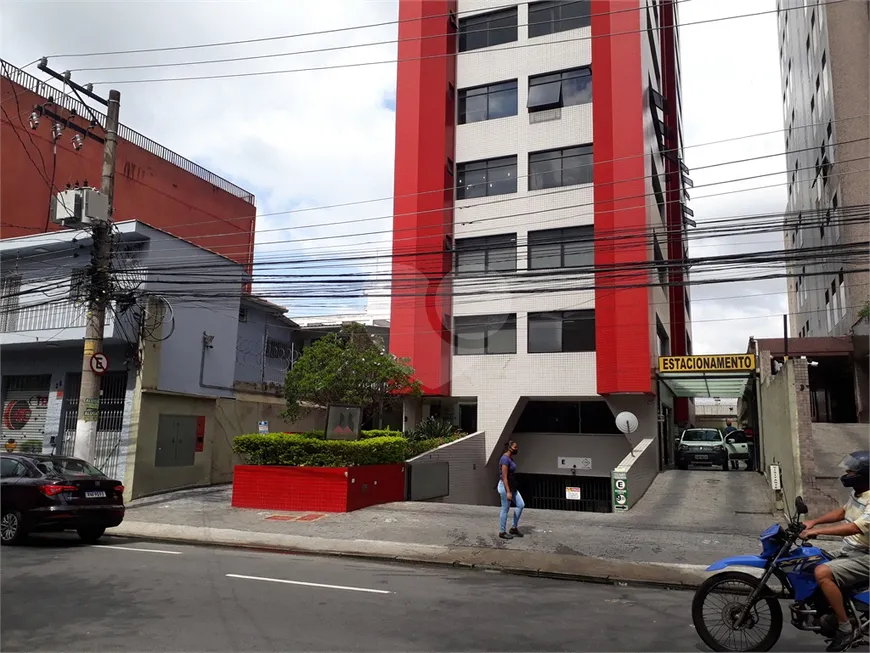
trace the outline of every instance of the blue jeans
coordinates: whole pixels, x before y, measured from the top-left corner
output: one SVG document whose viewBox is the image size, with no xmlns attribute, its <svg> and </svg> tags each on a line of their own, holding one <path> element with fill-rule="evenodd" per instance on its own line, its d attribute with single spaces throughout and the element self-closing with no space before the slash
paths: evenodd
<svg viewBox="0 0 870 653">
<path fill-rule="evenodd" d="M 510 508 L 510 501 L 507 497 L 507 492 L 503 480 L 500 480 L 498 484 L 498 490 L 501 500 L 500 520 L 499 524 L 500 528 L 500 532 L 506 532 L 507 519 Z M 519 492 L 514 490 L 512 494 L 515 505 L 513 520 L 513 527 L 517 528 L 520 519 L 525 505 L 522 497 Z"/>
</svg>

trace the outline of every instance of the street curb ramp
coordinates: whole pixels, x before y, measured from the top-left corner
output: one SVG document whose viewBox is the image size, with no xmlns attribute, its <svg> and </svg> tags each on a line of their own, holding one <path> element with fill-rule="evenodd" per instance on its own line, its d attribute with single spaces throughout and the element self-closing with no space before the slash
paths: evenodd
<svg viewBox="0 0 870 653">
<path fill-rule="evenodd" d="M 155 541 L 263 550 L 275 552 L 348 557 L 410 563 L 421 563 L 497 571 L 538 577 L 613 584 L 639 584 L 678 589 L 694 589 L 709 576 L 703 566 L 678 564 L 620 561 L 581 555 L 568 555 L 502 548 L 448 546 L 358 539 L 350 540 L 226 529 L 145 522 L 125 521 L 122 525 L 108 530 L 107 535 Z"/>
</svg>

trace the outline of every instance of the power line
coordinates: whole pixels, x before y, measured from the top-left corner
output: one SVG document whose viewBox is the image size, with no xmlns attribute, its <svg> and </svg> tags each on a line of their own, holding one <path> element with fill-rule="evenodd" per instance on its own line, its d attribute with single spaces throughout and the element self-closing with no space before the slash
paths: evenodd
<svg viewBox="0 0 870 653">
<path fill-rule="evenodd" d="M 363 47 L 378 47 L 409 42 L 417 42 L 459 35 L 455 31 L 402 39 L 396 39 L 311 49 L 301 51 L 285 52 L 206 60 L 147 64 L 134 64 L 80 68 L 72 68 L 71 72 L 83 72 L 161 68 L 229 63 L 340 51 Z M 630 8 L 589 14 L 589 18 L 633 12 L 643 12 L 644 8 L 632 7 Z M 340 28 L 336 30 L 328 30 L 300 35 L 287 36 L 282 38 L 295 38 L 299 36 L 321 36 L 338 31 L 347 31 L 359 28 Z M 549 23 L 549 19 L 525 23 L 518 23 L 516 27 L 528 27 Z M 461 30 L 463 35 L 487 32 L 489 28 L 485 28 Z M 403 22 L 422 22 L 418 18 L 389 22 L 395 24 Z M 422 20 L 441 17 L 448 17 L 452 14 L 428 16 Z M 673 0 L 673 4 L 680 4 L 689 0 Z M 460 54 L 477 54 L 479 50 L 473 50 Z M 516 8 L 516 3 L 503 8 Z M 493 11 L 490 6 L 486 11 Z M 95 55 L 77 55 L 81 56 L 97 56 Z"/>
<path fill-rule="evenodd" d="M 181 77 L 172 77 L 145 79 L 115 80 L 101 80 L 92 84 L 133 84 L 226 79 L 304 72 L 317 72 L 328 70 L 356 68 L 368 66 L 393 64 L 457 56 L 457 52 L 418 57 L 372 62 L 362 62 L 270 71 L 256 71 L 241 73 L 229 73 Z M 749 18 L 785 11 L 794 11 L 799 7 L 791 7 L 752 13 L 701 20 L 679 25 L 680 29 L 695 25 L 717 23 L 730 20 Z M 560 43 L 589 40 L 596 38 L 619 36 L 644 33 L 650 30 L 642 29 L 567 39 L 560 41 Z M 534 43 L 513 46 L 499 45 L 499 52 L 508 50 L 549 45 L 551 43 Z M 851 0 L 827 0 L 817 3 L 821 5 L 831 5 Z M 461 53 L 461 54 L 484 53 L 476 50 Z"/>
<path fill-rule="evenodd" d="M 401 24 L 407 22 L 421 22 L 417 17 L 409 19 L 401 19 L 384 22 L 309 32 L 238 40 L 179 46 L 173 46 L 102 52 L 95 52 L 72 54 L 61 54 L 49 55 L 53 58 L 87 57 L 175 51 L 248 44 L 323 35 L 365 29 L 369 29 Z M 493 11 L 517 7 L 517 2 L 495 6 L 488 6 L 486 11 Z M 439 18 L 448 18 L 455 14 L 451 13 L 435 14 L 426 17 L 426 19 Z M 455 12 L 457 16 L 467 13 L 479 13 L 473 10 Z M 675 5 L 686 0 L 674 0 Z"/>
</svg>

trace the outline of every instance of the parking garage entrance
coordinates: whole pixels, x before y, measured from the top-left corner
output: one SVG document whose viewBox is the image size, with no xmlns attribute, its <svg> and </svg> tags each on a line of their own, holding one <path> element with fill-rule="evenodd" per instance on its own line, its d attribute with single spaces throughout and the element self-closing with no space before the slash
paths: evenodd
<svg viewBox="0 0 870 653">
<path fill-rule="evenodd" d="M 671 434 L 667 405 L 661 401 L 663 397 L 682 398 L 738 399 L 740 404 L 738 410 L 741 415 L 741 426 L 750 426 L 755 434 L 759 434 L 756 397 L 756 386 L 758 377 L 756 355 L 747 353 L 738 354 L 671 356 L 659 357 L 656 378 L 658 402 L 660 451 L 662 469 L 672 467 L 675 462 L 676 444 L 680 434 Z M 755 445 L 753 454 L 757 457 L 759 447 Z"/>
</svg>

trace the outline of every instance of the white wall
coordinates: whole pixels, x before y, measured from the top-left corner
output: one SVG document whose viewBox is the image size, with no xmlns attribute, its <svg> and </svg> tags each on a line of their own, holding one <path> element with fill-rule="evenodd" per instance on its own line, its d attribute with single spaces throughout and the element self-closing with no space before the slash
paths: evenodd
<svg viewBox="0 0 870 653">
<path fill-rule="evenodd" d="M 410 460 L 406 464 L 413 465 L 418 463 L 441 462 L 449 462 L 449 494 L 445 497 L 432 499 L 436 502 L 477 505 L 491 503 L 495 494 L 495 475 L 487 476 L 485 440 L 484 433 L 479 432 L 456 441 L 444 445 Z"/>
<path fill-rule="evenodd" d="M 456 126 L 456 163 L 506 156 L 517 156 L 518 190 L 514 194 L 456 201 L 454 238 L 516 233 L 518 241 L 517 271 L 527 270 L 527 233 L 533 230 L 593 224 L 593 185 L 528 191 L 528 153 L 592 142 L 592 104 L 562 108 L 560 119 L 530 124 L 527 105 L 529 76 L 591 64 L 590 27 L 528 40 L 527 36 L 528 4 L 519 4 L 518 42 L 459 54 L 457 65 L 457 89 L 513 79 L 518 83 L 518 116 Z M 567 290 L 593 282 L 547 277 L 530 278 L 523 286 L 527 289 L 541 288 L 541 294 L 504 294 L 497 290 L 518 287 L 516 282 L 485 279 L 486 294 L 454 297 L 453 316 L 517 313 L 517 354 L 504 355 L 454 356 L 452 362 L 452 395 L 478 397 L 478 428 L 486 433 L 487 452 L 490 456 L 502 439 L 510 417 L 522 396 L 549 397 L 553 396 L 596 397 L 595 352 L 527 355 L 527 312 L 588 309 L 594 308 L 594 292 L 586 290 Z M 459 15 L 492 8 L 492 4 L 481 0 L 459 0 Z M 470 292 L 461 281 L 456 284 L 457 292 Z M 566 292 L 553 292 L 553 288 L 566 288 Z M 540 46 L 516 48 L 534 43 Z"/>
<path fill-rule="evenodd" d="M 591 477 L 610 477 L 612 471 L 630 451 L 631 446 L 623 435 L 588 435 L 539 433 L 531 434 L 524 433 L 510 436 L 520 447 L 520 454 L 517 459 L 518 471 L 527 474 L 553 474 L 572 475 L 571 470 L 559 468 L 557 459 L 561 457 L 582 457 L 591 459 L 592 465 L 590 470 L 578 470 L 577 475 Z"/>
</svg>

